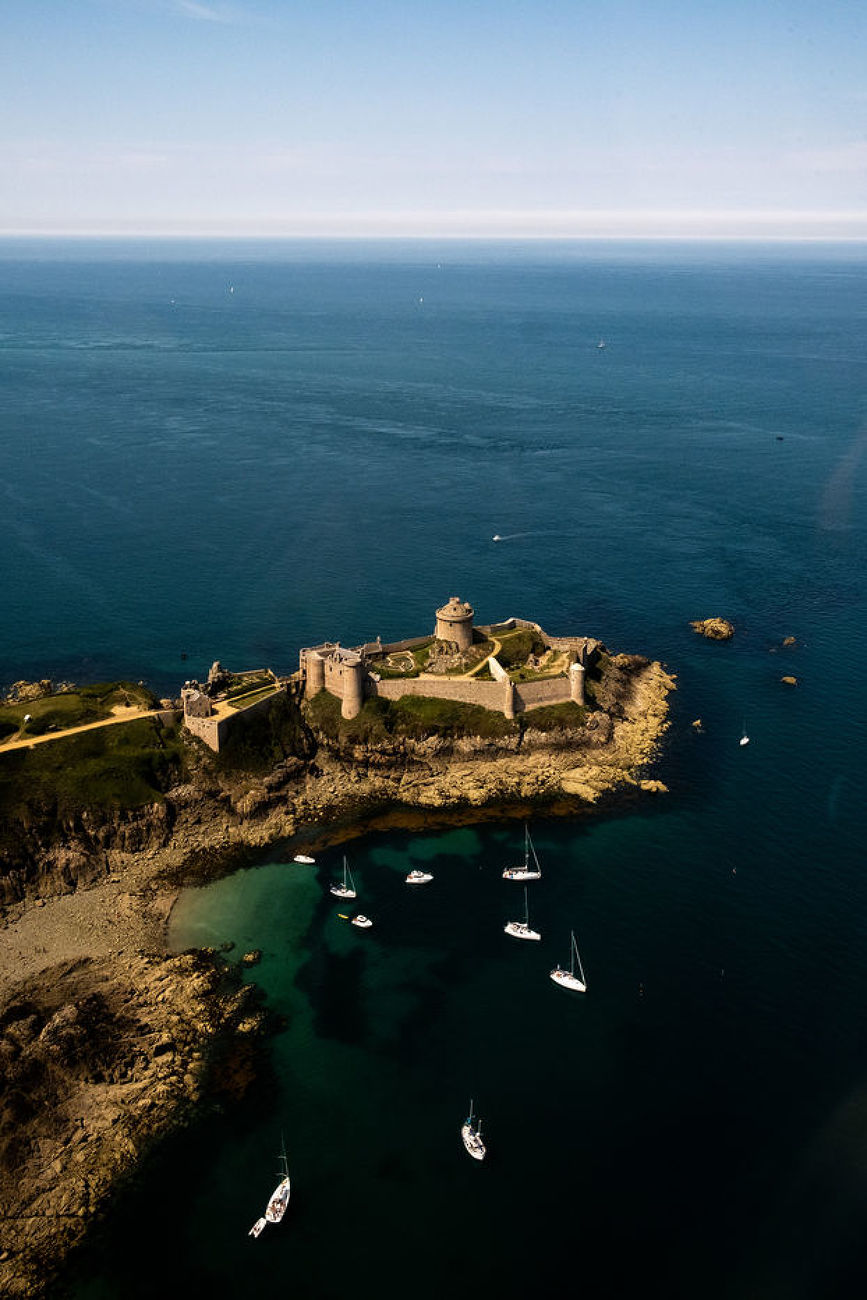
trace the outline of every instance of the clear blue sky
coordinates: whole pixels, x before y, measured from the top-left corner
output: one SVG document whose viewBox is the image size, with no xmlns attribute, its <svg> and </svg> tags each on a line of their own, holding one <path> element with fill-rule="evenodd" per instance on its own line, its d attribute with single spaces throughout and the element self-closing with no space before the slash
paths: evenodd
<svg viewBox="0 0 867 1300">
<path fill-rule="evenodd" d="M 647 234 L 867 235 L 867 5 L 853 0 L 395 0 L 4 0 L 0 30 L 0 232 L 523 235 Z"/>
</svg>

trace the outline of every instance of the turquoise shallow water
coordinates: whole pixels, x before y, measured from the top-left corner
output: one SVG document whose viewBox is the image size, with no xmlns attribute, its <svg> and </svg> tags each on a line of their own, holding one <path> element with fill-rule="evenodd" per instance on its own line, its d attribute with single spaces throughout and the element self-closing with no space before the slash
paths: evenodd
<svg viewBox="0 0 867 1300">
<path fill-rule="evenodd" d="M 396 636 L 429 629 L 434 607 L 453 592 L 473 601 L 481 620 L 518 614 L 664 659 L 679 677 L 662 771 L 672 793 L 605 821 L 533 823 L 546 874 L 530 898 L 542 944 L 510 945 L 501 926 L 522 900 L 498 875 L 520 843 L 520 825 L 370 836 L 349 847 L 375 929 L 350 931 L 326 891 L 340 854 L 325 854 L 315 869 L 287 865 L 286 851 L 180 903 L 172 925 L 176 945 L 228 940 L 266 953 L 254 976 L 290 1023 L 274 1041 L 274 1072 L 245 1109 L 174 1141 L 116 1210 L 72 1284 L 77 1297 L 145 1296 L 170 1277 L 191 1295 L 290 1286 L 300 1296 L 526 1294 L 574 1285 L 590 1296 L 846 1297 L 863 1291 L 867 1092 L 863 758 L 866 714 L 860 664 L 865 619 L 864 398 L 867 263 L 860 249 L 482 246 L 4 246 L 1 315 L 3 551 L 0 679 L 50 672 L 83 679 L 124 672 L 169 691 L 218 657 L 240 666 L 294 667 L 298 647 L 324 637 Z M 273 1183 L 282 1130 L 295 1179 L 291 1221 L 254 1243 L 246 1235 Z M 553 988 L 546 972 L 565 957 L 574 923 L 592 987 L 583 1000 Z M 485 1120 L 491 1158 L 479 1167 L 465 1157 L 457 1132 L 472 1094 Z M 715 612 L 733 618 L 739 634 L 726 646 L 696 639 L 686 620 Z M 413 895 L 400 881 L 408 863 L 426 860 L 437 879 Z"/>
</svg>

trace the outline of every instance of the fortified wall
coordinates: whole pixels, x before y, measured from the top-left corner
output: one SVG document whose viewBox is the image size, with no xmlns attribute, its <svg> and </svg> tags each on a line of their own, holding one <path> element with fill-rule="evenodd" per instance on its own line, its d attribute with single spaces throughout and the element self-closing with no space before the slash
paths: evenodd
<svg viewBox="0 0 867 1300">
<path fill-rule="evenodd" d="M 517 714 L 543 706 L 573 701 L 583 705 L 585 671 L 600 643 L 587 637 L 549 637 L 537 623 L 511 617 L 503 623 L 473 627 L 474 609 L 454 595 L 445 606 L 436 611 L 434 634 L 385 644 L 380 639 L 349 649 L 334 641 L 301 650 L 299 667 L 306 699 L 324 690 L 342 701 L 341 716 L 351 719 L 359 713 L 366 698 L 377 696 L 394 701 L 408 695 L 447 699 L 480 706 L 512 718 Z M 565 670 L 551 676 L 541 674 L 534 680 L 516 681 L 491 653 L 465 672 L 444 673 L 421 671 L 414 675 L 386 676 L 376 671 L 374 665 L 391 655 L 407 654 L 430 645 L 430 655 L 459 662 L 474 646 L 474 630 L 496 644 L 497 636 L 523 628 L 531 630 L 547 650 L 563 652 Z M 493 680 L 479 678 L 478 673 L 486 666 Z"/>
</svg>

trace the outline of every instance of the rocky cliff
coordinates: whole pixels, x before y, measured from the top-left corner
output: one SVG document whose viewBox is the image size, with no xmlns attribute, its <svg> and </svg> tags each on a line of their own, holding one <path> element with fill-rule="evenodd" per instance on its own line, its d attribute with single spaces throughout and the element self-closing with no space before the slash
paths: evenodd
<svg viewBox="0 0 867 1300">
<path fill-rule="evenodd" d="M 99 1211 L 113 1183 L 127 1173 L 151 1141 L 221 1087 L 214 1046 L 229 1041 L 235 1061 L 262 1023 L 246 992 L 228 980 L 222 965 L 209 956 L 165 957 L 165 925 L 178 885 L 224 873 L 241 855 L 304 832 L 305 842 L 322 847 L 375 825 L 400 821 L 428 825 L 538 807 L 577 814 L 608 800 L 666 788 L 647 774 L 665 727 L 671 679 L 658 663 L 615 655 L 593 683 L 589 704 L 575 727 L 544 728 L 544 710 L 501 735 L 380 735 L 375 741 L 312 727 L 290 702 L 261 745 L 248 733 L 238 754 L 217 758 L 196 741 L 186 742 L 183 760 L 159 768 L 174 779 L 135 808 L 35 798 L 19 786 L 7 802 L 0 837 L 4 865 L 0 877 L 0 1205 L 5 1227 L 0 1247 L 0 1291 L 11 1296 L 40 1295 L 40 1283 Z"/>
<path fill-rule="evenodd" d="M 212 953 L 190 953 L 165 959 L 134 954 L 66 962 L 10 989 L 0 1023 L 0 1295 L 31 1298 L 49 1289 L 55 1267 L 82 1238 L 90 1221 L 104 1206 L 111 1190 L 133 1169 L 157 1136 L 185 1121 L 206 1096 L 210 1103 L 239 1096 L 252 1076 L 256 1046 L 265 1021 L 253 988 L 241 986 L 238 976 Z"/>
</svg>

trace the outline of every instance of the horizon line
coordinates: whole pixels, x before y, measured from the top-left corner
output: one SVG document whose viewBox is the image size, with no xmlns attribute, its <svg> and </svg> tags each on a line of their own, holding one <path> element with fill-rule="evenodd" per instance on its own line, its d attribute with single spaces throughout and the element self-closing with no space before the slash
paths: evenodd
<svg viewBox="0 0 867 1300">
<path fill-rule="evenodd" d="M 525 242 L 593 242 L 598 243 L 651 242 L 707 243 L 867 243 L 867 234 L 805 233 L 789 234 L 761 232 L 747 233 L 585 233 L 570 234 L 539 232 L 481 232 L 464 233 L 451 231 L 418 233 L 410 232 L 280 232 L 160 230 L 139 229 L 124 231 L 106 229 L 78 230 L 29 230 L 0 228 L 0 239 L 15 240 L 130 240 L 134 239 L 216 241 L 226 240 L 344 242 L 368 241 Z"/>
</svg>

